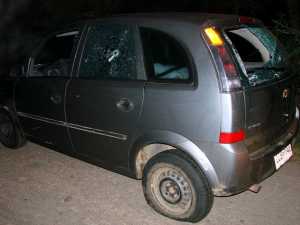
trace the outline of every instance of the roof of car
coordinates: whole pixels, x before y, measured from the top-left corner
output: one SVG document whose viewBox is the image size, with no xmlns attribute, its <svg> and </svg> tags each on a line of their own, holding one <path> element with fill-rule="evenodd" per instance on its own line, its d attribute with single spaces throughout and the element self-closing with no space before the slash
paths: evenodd
<svg viewBox="0 0 300 225">
<path fill-rule="evenodd" d="M 91 17 L 87 19 L 79 20 L 66 27 L 74 27 L 84 25 L 84 24 L 103 23 L 127 22 L 135 24 L 141 24 L 145 23 L 158 24 L 163 22 L 174 23 L 196 24 L 196 25 L 208 23 L 208 24 L 217 25 L 219 24 L 223 26 L 229 26 L 238 24 L 240 16 L 231 14 L 218 14 L 195 12 L 155 12 L 153 13 L 140 13 L 122 14 L 118 14 L 101 17 Z M 262 24 L 262 22 L 255 18 L 255 24 Z M 243 18 L 248 18 L 247 16 Z"/>
<path fill-rule="evenodd" d="M 239 17 L 236 15 L 217 14 L 203 13 L 199 13 L 195 12 L 191 13 L 187 12 L 188 13 L 180 12 L 158 12 L 154 13 L 143 13 L 121 14 L 109 16 L 97 19 L 102 21 L 105 20 L 141 20 L 145 21 L 164 20 L 172 21 L 177 22 L 182 22 L 201 23 L 210 20 L 235 20 Z"/>
</svg>

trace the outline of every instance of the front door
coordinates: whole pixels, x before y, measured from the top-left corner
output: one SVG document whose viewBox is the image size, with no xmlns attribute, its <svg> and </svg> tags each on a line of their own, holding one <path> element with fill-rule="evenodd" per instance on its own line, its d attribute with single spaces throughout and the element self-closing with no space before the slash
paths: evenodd
<svg viewBox="0 0 300 225">
<path fill-rule="evenodd" d="M 81 155 L 88 158 L 93 161 L 103 163 L 109 163 L 108 167 L 117 165 L 121 167 L 126 165 L 128 158 L 128 149 L 135 134 L 137 124 L 142 108 L 144 85 L 144 80 L 137 71 L 138 64 L 137 60 L 135 44 L 135 30 L 129 26 L 125 25 L 109 24 L 111 25 L 92 25 L 88 31 L 86 43 L 82 53 L 81 64 L 78 70 L 78 77 L 72 79 L 68 87 L 66 107 L 67 113 L 67 121 L 70 127 L 70 132 L 74 148 Z"/>
<path fill-rule="evenodd" d="M 16 109 L 20 119 L 21 124 L 27 137 L 42 144 L 55 147 L 59 149 L 68 151 L 70 149 L 69 138 L 65 124 L 65 91 L 66 85 L 70 78 L 72 64 L 79 35 L 78 31 L 56 34 L 47 39 L 37 53 L 31 58 L 31 62 L 26 76 L 18 81 L 15 88 L 15 95 Z"/>
</svg>

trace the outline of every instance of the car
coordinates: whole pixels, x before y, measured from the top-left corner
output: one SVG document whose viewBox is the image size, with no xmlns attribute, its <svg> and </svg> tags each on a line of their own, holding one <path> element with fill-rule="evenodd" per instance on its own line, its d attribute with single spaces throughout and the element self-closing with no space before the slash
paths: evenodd
<svg viewBox="0 0 300 225">
<path fill-rule="evenodd" d="M 198 222 L 208 214 L 213 204 L 214 196 L 229 196 L 248 190 L 259 191 L 260 183 L 275 172 L 293 156 L 292 148 L 298 128 L 299 114 L 295 99 L 295 78 L 291 73 L 285 50 L 271 32 L 258 19 L 233 15 L 190 13 L 149 13 L 141 14 L 118 15 L 100 19 L 82 21 L 50 35 L 35 50 L 14 76 L 1 81 L 0 139 L 3 145 L 10 148 L 18 148 L 28 140 L 136 179 L 141 179 L 145 198 L 149 205 L 165 216 L 181 221 Z"/>
</svg>

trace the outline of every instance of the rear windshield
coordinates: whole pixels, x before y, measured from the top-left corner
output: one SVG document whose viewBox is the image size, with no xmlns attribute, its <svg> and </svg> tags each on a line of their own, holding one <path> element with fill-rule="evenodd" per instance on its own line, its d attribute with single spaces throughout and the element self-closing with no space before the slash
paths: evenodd
<svg viewBox="0 0 300 225">
<path fill-rule="evenodd" d="M 286 53 L 279 42 L 272 33 L 263 27 L 243 27 L 236 29 L 231 29 L 226 31 L 226 34 L 229 39 L 229 42 L 233 45 L 233 49 L 237 59 L 243 71 L 251 86 L 282 78 L 285 76 L 286 60 Z"/>
</svg>

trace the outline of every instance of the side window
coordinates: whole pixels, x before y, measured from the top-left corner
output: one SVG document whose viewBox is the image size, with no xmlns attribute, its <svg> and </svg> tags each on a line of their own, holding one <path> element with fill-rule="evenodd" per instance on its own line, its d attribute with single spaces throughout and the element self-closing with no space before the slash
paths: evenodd
<svg viewBox="0 0 300 225">
<path fill-rule="evenodd" d="M 137 79 L 136 64 L 136 58 L 135 43 L 134 32 L 132 28 L 126 25 L 111 24 L 107 25 L 95 25 L 91 27 L 88 33 L 87 39 L 81 62 L 79 73 L 79 77 L 98 79 L 110 79 L 133 80 Z"/>
<path fill-rule="evenodd" d="M 147 72 L 149 79 L 154 80 L 161 80 L 165 81 L 167 80 L 171 81 L 188 82 L 192 80 L 192 76 L 191 72 L 190 63 L 187 55 L 184 48 L 182 47 L 180 43 L 173 38 L 163 32 L 147 28 L 142 28 L 140 29 L 144 53 Z"/>
<path fill-rule="evenodd" d="M 56 35 L 48 39 L 35 57 L 34 57 L 32 69 L 30 75 L 32 77 L 44 77 L 48 76 L 59 77 L 66 77 L 70 76 L 71 68 L 77 45 L 79 38 L 79 31 L 72 31 L 74 32 L 69 32 Z"/>
</svg>

